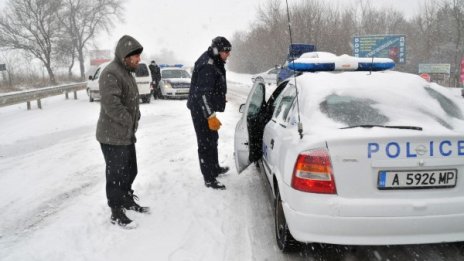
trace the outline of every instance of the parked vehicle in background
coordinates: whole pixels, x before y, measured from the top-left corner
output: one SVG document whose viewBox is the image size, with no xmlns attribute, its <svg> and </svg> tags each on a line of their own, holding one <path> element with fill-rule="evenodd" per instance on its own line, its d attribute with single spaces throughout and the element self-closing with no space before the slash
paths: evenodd
<svg viewBox="0 0 464 261">
<path fill-rule="evenodd" d="M 256 81 L 245 102 L 239 109 L 243 114 L 236 127 L 235 134 L 235 161 L 239 174 L 252 162 L 257 162 L 274 207 L 275 235 L 278 247 L 283 251 L 296 250 L 300 242 L 351 245 L 398 245 L 464 241 L 464 104 L 458 96 L 451 94 L 448 88 L 428 82 L 417 75 L 387 70 L 394 67 L 393 60 L 385 58 L 358 58 L 346 55 L 330 57 L 324 53 L 325 58 L 300 58 L 289 64 L 290 69 L 297 71 L 299 75 L 283 81 L 272 94 L 269 99 L 265 99 L 268 90 L 262 82 Z"/>
<path fill-rule="evenodd" d="M 161 77 L 161 81 L 159 85 L 159 90 L 160 98 L 187 98 L 189 94 L 190 89 L 191 77 L 190 73 L 179 64 L 177 65 L 170 65 L 160 64 Z"/>
<path fill-rule="evenodd" d="M 276 65 L 276 67 L 270 69 L 266 71 L 252 76 L 251 79 L 253 83 L 257 81 L 261 81 L 266 83 L 267 84 L 276 84 L 277 76 L 278 71 L 279 73 L 279 69 Z"/>
<path fill-rule="evenodd" d="M 152 88 L 151 75 L 146 62 L 141 61 L 136 71 L 133 75 L 136 81 L 139 92 L 140 99 L 145 103 L 149 103 L 151 96 L 150 96 Z M 99 65 L 94 74 L 94 75 L 89 76 L 89 80 L 87 82 L 87 93 L 89 97 L 89 101 L 92 102 L 97 99 L 101 99 L 99 85 L 99 77 L 102 71 L 110 62 L 106 62 Z"/>
<path fill-rule="evenodd" d="M 150 103 L 151 98 L 151 94 L 153 87 L 151 73 L 148 67 L 148 63 L 142 60 L 139 64 L 137 69 L 134 74 L 134 77 L 136 81 L 139 92 L 139 95 L 143 103 Z"/>
<path fill-rule="evenodd" d="M 299 58 L 303 53 L 314 52 L 316 51 L 316 47 L 315 45 L 307 44 L 295 43 L 297 44 L 290 44 L 287 59 L 283 65 L 281 66 L 276 79 L 277 84 L 279 84 L 283 81 L 291 76 L 295 73 L 294 71 L 289 69 L 288 66 L 289 62 L 293 61 L 295 59 Z"/>
<path fill-rule="evenodd" d="M 93 75 L 89 76 L 89 80 L 87 82 L 87 93 L 89 98 L 89 102 L 95 102 L 93 101 L 97 99 L 99 100 L 101 99 L 99 87 L 99 77 L 104 68 L 111 62 L 106 62 L 101 64 L 100 64 Z"/>
</svg>

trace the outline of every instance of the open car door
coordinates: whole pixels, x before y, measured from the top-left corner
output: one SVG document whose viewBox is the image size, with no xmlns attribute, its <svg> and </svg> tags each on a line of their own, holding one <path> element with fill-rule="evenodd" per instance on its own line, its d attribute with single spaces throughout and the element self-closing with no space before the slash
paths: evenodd
<svg viewBox="0 0 464 261">
<path fill-rule="evenodd" d="M 242 115 L 236 126 L 234 138 L 234 143 L 235 161 L 237 172 L 240 173 L 254 161 L 260 158 L 262 149 L 262 134 L 259 134 L 259 129 L 260 122 L 259 115 L 265 104 L 265 84 L 262 82 L 255 82 L 248 96 L 246 103 L 240 106 L 240 111 Z"/>
</svg>

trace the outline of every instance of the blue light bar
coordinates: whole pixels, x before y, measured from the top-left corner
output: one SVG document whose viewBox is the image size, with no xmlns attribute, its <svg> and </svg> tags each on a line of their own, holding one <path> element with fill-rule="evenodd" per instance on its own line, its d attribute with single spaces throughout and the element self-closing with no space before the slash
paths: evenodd
<svg viewBox="0 0 464 261">
<path fill-rule="evenodd" d="M 166 64 L 160 64 L 159 66 L 160 68 L 173 67 L 182 68 L 183 66 L 183 64 L 176 64 L 172 65 Z"/>
<path fill-rule="evenodd" d="M 362 58 L 345 55 L 340 56 L 317 58 L 301 58 L 297 59 L 293 62 L 289 63 L 288 67 L 292 70 L 303 72 L 330 71 L 381 71 L 391 69 L 395 67 L 395 63 L 391 59 L 387 58 Z"/>
</svg>

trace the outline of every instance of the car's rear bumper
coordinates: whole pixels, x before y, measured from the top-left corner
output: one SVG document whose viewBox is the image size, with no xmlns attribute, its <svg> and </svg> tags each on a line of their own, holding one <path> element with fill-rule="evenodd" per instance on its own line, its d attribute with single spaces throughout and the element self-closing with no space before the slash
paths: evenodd
<svg viewBox="0 0 464 261">
<path fill-rule="evenodd" d="M 99 91 L 97 90 L 89 90 L 90 94 L 93 99 L 101 99 L 101 96 Z"/>
<path fill-rule="evenodd" d="M 394 218 L 388 217 L 345 217 L 323 216 L 314 215 L 299 213 L 284 205 L 284 209 L 288 225 L 292 234 L 296 240 L 303 242 L 314 242 L 349 245 L 385 245 L 408 244 L 416 244 L 448 242 L 464 241 L 464 214 L 457 215 L 414 217 L 398 217 Z"/>
</svg>

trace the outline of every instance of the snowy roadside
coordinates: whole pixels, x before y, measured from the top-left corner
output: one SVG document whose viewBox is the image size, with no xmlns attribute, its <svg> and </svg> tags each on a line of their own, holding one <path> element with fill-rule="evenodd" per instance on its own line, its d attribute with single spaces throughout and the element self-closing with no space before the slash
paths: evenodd
<svg viewBox="0 0 464 261">
<path fill-rule="evenodd" d="M 137 151 L 139 171 L 134 187 L 142 205 L 151 206 L 152 212 L 149 216 L 128 211 L 129 216 L 140 224 L 136 230 L 124 230 L 109 224 L 110 211 L 106 204 L 105 192 L 104 161 L 98 144 L 95 139 L 95 128 L 99 110 L 99 102 L 89 103 L 84 91 L 78 93 L 79 100 L 65 100 L 62 95 L 42 100 L 43 109 L 27 111 L 25 104 L 0 108 L 0 223 L 0 259 L 5 261 L 28 260 L 50 261 L 73 260 L 175 260 L 344 260 L 348 261 L 363 260 L 462 260 L 463 255 L 460 244 L 438 244 L 432 245 L 355 247 L 323 245 L 308 245 L 301 253 L 283 254 L 277 249 L 274 237 L 273 211 L 261 179 L 255 167 L 251 166 L 238 176 L 235 170 L 233 154 L 233 141 L 235 125 L 240 116 L 238 109 L 240 104 L 244 103 L 251 88 L 251 81 L 248 75 L 228 73 L 229 83 L 228 101 L 226 111 L 217 115 L 223 124 L 220 131 L 219 150 L 221 163 L 231 167 L 230 174 L 220 179 L 228 188 L 224 191 L 215 191 L 204 187 L 197 158 L 195 137 L 189 113 L 185 106 L 185 100 L 155 100 L 148 104 L 141 104 L 142 117 L 138 134 Z"/>
<path fill-rule="evenodd" d="M 141 204 L 152 207 L 152 215 L 127 212 L 140 226 L 130 232 L 109 224 L 110 211 L 106 204 L 104 188 L 104 163 L 99 146 L 94 137 L 100 103 L 88 103 L 85 92 L 80 92 L 78 100 L 65 100 L 60 96 L 46 99 L 42 102 L 44 110 L 27 111 L 23 105 L 19 105 L 0 109 L 1 134 L 0 139 L 0 189 L 2 193 L 0 200 L 0 211 L 2 215 L 0 226 L 0 255 L 3 260 L 247 260 L 279 260 L 283 258 L 274 243 L 272 212 L 257 171 L 252 167 L 240 176 L 235 171 L 233 155 L 233 136 L 236 122 L 240 116 L 238 109 L 239 104 L 244 102 L 250 86 L 236 81 L 229 83 L 230 93 L 226 111 L 217 115 L 223 123 L 220 133 L 219 147 L 221 163 L 231 167 L 230 174 L 220 179 L 227 187 L 227 191 L 215 191 L 204 187 L 196 153 L 196 141 L 189 113 L 185 105 L 185 100 L 157 100 L 141 106 L 142 117 L 138 134 L 137 150 L 139 173 L 134 185 Z"/>
</svg>

